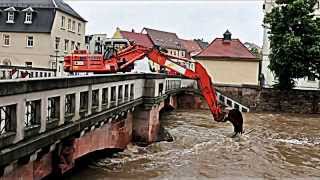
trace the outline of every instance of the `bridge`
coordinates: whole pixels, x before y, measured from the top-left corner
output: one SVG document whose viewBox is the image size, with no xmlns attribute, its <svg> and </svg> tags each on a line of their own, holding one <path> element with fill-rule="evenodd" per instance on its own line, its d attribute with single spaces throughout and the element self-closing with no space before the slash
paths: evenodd
<svg viewBox="0 0 320 180">
<path fill-rule="evenodd" d="M 198 93 L 196 80 L 187 79 L 177 76 L 169 76 L 162 74 L 111 74 L 105 75 L 67 77 L 59 78 L 55 77 L 43 79 L 42 78 L 9 80 L 0 81 L 0 168 L 1 176 L 5 179 L 17 179 L 22 177 L 26 179 L 40 179 L 51 174 L 63 174 L 73 168 L 75 160 L 87 154 L 98 150 L 111 149 L 124 149 L 132 140 L 149 143 L 157 141 L 160 126 L 159 117 L 160 111 L 166 107 L 176 108 L 178 104 L 183 107 L 198 108 L 204 104 L 199 96 L 193 96 Z M 247 112 L 249 109 L 217 92 L 220 102 Z"/>
</svg>

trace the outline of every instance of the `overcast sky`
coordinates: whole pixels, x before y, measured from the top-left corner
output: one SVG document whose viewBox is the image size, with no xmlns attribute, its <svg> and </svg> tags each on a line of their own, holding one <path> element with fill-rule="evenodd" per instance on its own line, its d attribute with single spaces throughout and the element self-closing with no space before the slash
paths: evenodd
<svg viewBox="0 0 320 180">
<path fill-rule="evenodd" d="M 253 42 L 261 46 L 263 34 L 262 28 L 263 14 L 262 7 L 263 1 L 256 1 L 252 0 L 242 1 L 190 1 L 184 1 L 180 0 L 170 1 L 154 1 L 150 2 L 144 1 L 112 1 L 66 0 L 80 15 L 88 21 L 86 28 L 86 34 L 101 33 L 106 33 L 108 37 L 112 36 L 118 26 L 123 30 L 130 30 L 133 28 L 136 32 L 140 32 L 143 27 L 153 28 L 176 33 L 180 38 L 187 39 L 202 38 L 210 43 L 215 37 L 221 37 L 224 32 L 229 29 L 233 35 L 233 38 L 238 38 L 244 42 Z"/>
</svg>

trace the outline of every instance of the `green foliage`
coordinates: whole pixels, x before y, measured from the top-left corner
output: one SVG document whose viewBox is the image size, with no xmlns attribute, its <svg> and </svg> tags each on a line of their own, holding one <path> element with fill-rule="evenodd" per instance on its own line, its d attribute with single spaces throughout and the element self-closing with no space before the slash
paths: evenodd
<svg viewBox="0 0 320 180">
<path fill-rule="evenodd" d="M 314 17 L 314 8 L 318 0 L 276 0 L 277 6 L 273 8 L 271 12 L 267 14 L 264 20 L 264 23 L 271 27 L 269 34 L 271 52 L 269 56 L 270 60 L 269 70 L 273 71 L 278 81 L 276 87 L 283 89 L 291 89 L 295 86 L 294 79 L 297 78 L 303 78 L 307 76 L 314 76 L 319 78 L 320 70 L 320 20 Z"/>
</svg>

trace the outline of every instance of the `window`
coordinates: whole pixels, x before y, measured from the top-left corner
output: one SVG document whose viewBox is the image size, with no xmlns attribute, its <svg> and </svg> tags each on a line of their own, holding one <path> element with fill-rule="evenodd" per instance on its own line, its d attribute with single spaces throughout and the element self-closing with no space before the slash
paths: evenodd
<svg viewBox="0 0 320 180">
<path fill-rule="evenodd" d="M 72 31 L 75 32 L 75 21 L 73 21 L 72 24 Z"/>
<path fill-rule="evenodd" d="M 27 36 L 27 47 L 33 47 L 34 45 L 34 43 L 33 36 Z"/>
<path fill-rule="evenodd" d="M 10 36 L 6 34 L 3 35 L 4 42 L 4 46 L 10 46 Z"/>
<path fill-rule="evenodd" d="M 14 23 L 14 11 L 10 11 L 9 10 L 8 15 L 7 23 Z"/>
<path fill-rule="evenodd" d="M 32 62 L 25 62 L 26 67 L 32 67 Z"/>
<path fill-rule="evenodd" d="M 31 24 L 32 22 L 32 12 L 26 12 L 25 21 L 24 23 L 27 24 Z"/>
<path fill-rule="evenodd" d="M 77 43 L 77 49 L 81 49 L 80 46 L 81 48 L 81 43 Z"/>
<path fill-rule="evenodd" d="M 47 113 L 47 121 L 51 121 L 59 119 L 59 115 L 60 101 L 60 97 L 51 97 L 53 98 L 48 98 Z"/>
<path fill-rule="evenodd" d="M 65 28 L 65 18 L 66 17 L 62 16 L 61 23 L 61 28 Z"/>
<path fill-rule="evenodd" d="M 315 81 L 316 79 L 317 78 L 313 75 L 309 75 L 311 76 L 308 76 L 308 81 Z"/>
<path fill-rule="evenodd" d="M 71 41 L 71 50 L 74 50 L 75 48 L 75 42 L 73 41 Z"/>
<path fill-rule="evenodd" d="M 69 44 L 69 40 L 65 40 L 65 51 L 68 51 Z"/>
<path fill-rule="evenodd" d="M 71 30 L 71 19 L 68 19 L 68 30 Z"/>
<path fill-rule="evenodd" d="M 315 9 L 320 9 L 320 2 L 318 1 L 315 6 Z"/>
<path fill-rule="evenodd" d="M 36 125 L 40 124 L 41 116 L 41 101 L 39 100 L 35 100 L 37 101 L 28 101 L 26 102 L 25 111 L 25 121 L 24 119 L 25 124 L 25 128 L 31 128 Z"/>
<path fill-rule="evenodd" d="M 60 38 L 58 37 L 56 37 L 55 42 L 55 49 L 58 50 L 59 48 Z"/>
<path fill-rule="evenodd" d="M 78 23 L 78 32 L 80 35 L 81 31 L 81 23 Z"/>
</svg>

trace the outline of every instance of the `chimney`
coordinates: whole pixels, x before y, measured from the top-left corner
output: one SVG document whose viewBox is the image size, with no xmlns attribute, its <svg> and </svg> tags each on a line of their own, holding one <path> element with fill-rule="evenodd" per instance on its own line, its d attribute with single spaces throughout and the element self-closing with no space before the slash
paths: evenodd
<svg viewBox="0 0 320 180">
<path fill-rule="evenodd" d="M 229 31 L 228 29 L 223 35 L 224 36 L 223 41 L 226 43 L 230 43 L 232 39 L 232 37 L 231 39 L 232 35 Z"/>
<path fill-rule="evenodd" d="M 135 30 L 132 28 L 131 32 L 135 33 Z"/>
</svg>

